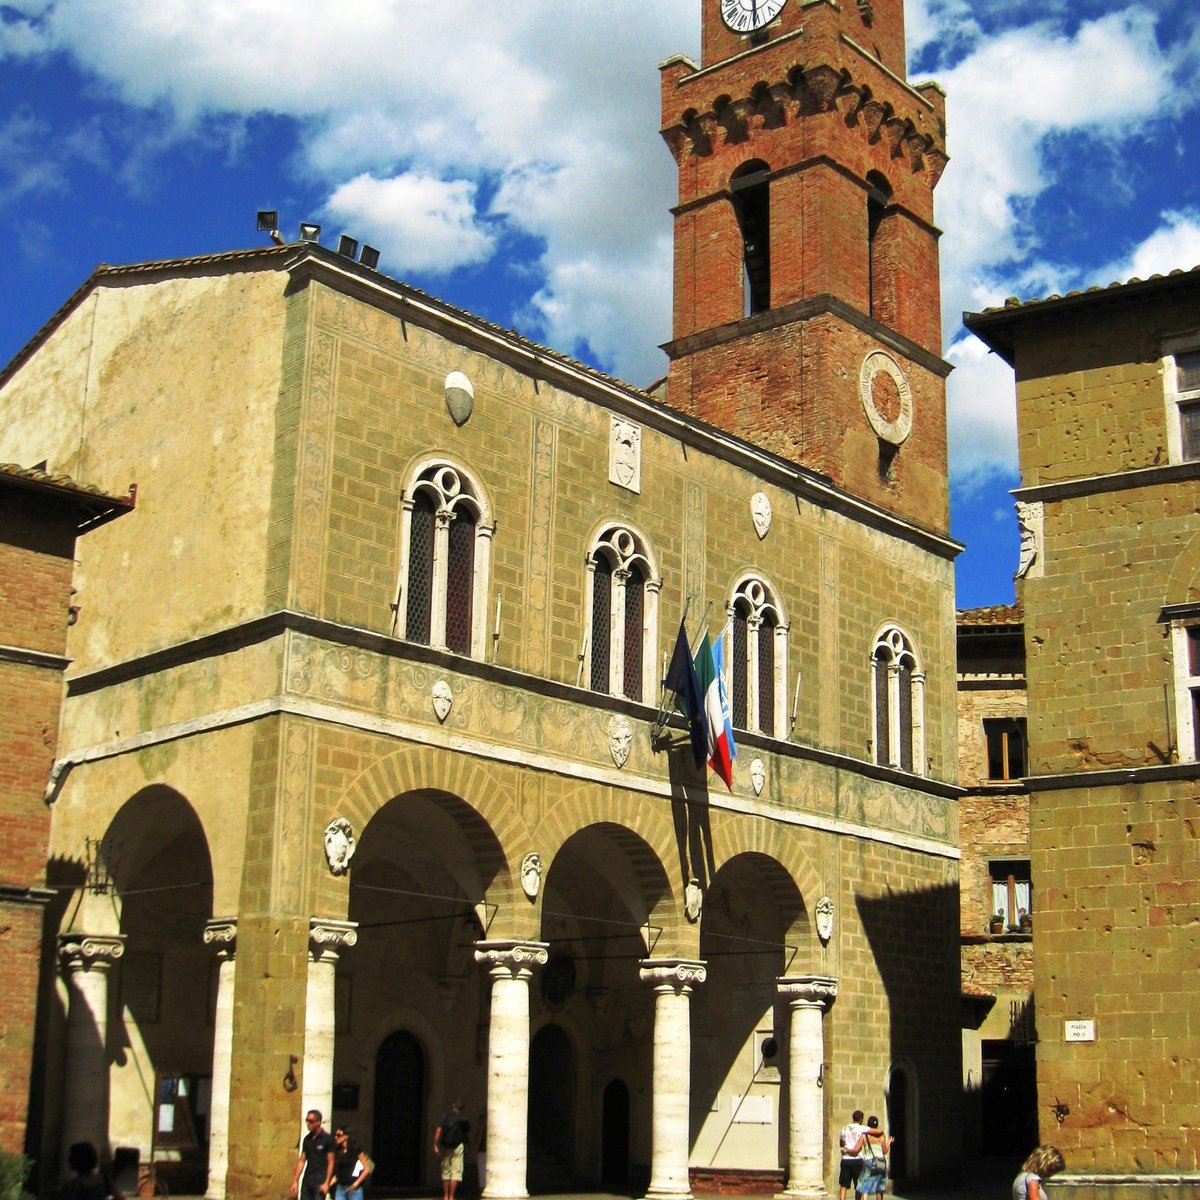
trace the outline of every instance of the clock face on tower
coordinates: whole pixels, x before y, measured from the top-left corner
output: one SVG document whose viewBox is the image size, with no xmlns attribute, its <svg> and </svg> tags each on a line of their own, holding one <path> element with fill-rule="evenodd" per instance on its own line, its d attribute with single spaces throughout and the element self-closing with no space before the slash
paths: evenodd
<svg viewBox="0 0 1200 1200">
<path fill-rule="evenodd" d="M 750 33 L 762 28 L 776 17 L 783 8 L 787 0 L 720 0 L 721 15 L 726 25 L 735 33 Z"/>
</svg>

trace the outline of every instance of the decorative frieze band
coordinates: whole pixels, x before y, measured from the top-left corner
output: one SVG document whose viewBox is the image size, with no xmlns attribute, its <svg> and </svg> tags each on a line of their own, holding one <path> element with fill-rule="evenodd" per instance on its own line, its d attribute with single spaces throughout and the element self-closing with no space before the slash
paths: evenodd
<svg viewBox="0 0 1200 1200">
<path fill-rule="evenodd" d="M 668 959 L 657 960 L 648 958 L 640 963 L 639 971 L 642 982 L 657 986 L 668 986 L 681 990 L 706 981 L 707 971 L 705 962 L 694 960 Z"/>
<path fill-rule="evenodd" d="M 830 977 L 802 976 L 804 977 L 781 977 L 776 980 L 776 987 L 779 996 L 795 1005 L 805 1004 L 827 1008 L 832 1005 L 838 994 L 838 981 Z"/>
<path fill-rule="evenodd" d="M 106 967 L 123 956 L 125 949 L 125 938 L 121 935 L 93 935 L 70 933 L 61 936 L 59 940 L 59 955 L 65 966 L 73 970 L 86 969 L 93 966 Z"/>
</svg>

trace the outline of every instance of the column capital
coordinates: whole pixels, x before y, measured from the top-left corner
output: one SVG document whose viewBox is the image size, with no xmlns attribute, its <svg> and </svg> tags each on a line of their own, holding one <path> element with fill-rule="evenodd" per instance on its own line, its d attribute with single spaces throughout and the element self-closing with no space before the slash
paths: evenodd
<svg viewBox="0 0 1200 1200">
<path fill-rule="evenodd" d="M 71 970 L 82 970 L 94 967 L 106 969 L 115 961 L 123 956 L 125 949 L 125 937 L 121 935 L 67 933 L 59 937 L 58 952 L 65 966 Z"/>
<path fill-rule="evenodd" d="M 668 959 L 643 959 L 639 965 L 639 972 L 642 982 L 649 983 L 658 987 L 670 987 L 678 991 L 690 988 L 692 985 L 705 982 L 707 974 L 706 963 L 698 960 Z"/>
<path fill-rule="evenodd" d="M 778 995 L 794 1006 L 805 1005 L 826 1008 L 831 1006 L 838 994 L 838 981 L 830 977 L 807 976 L 785 977 L 776 978 L 776 987 Z"/>
<path fill-rule="evenodd" d="M 313 961 L 336 960 L 338 951 L 354 946 L 357 941 L 357 922 L 353 922 L 313 917 L 310 921 L 310 954 Z"/>
<path fill-rule="evenodd" d="M 475 943 L 474 956 L 476 963 L 487 966 L 493 974 L 529 972 L 532 967 L 546 965 L 549 955 L 549 943 L 509 940 L 479 941 Z"/>
<path fill-rule="evenodd" d="M 204 945 L 214 945 L 219 952 L 231 954 L 235 951 L 237 934 L 237 919 L 233 917 L 213 918 L 206 922 L 203 934 Z"/>
</svg>

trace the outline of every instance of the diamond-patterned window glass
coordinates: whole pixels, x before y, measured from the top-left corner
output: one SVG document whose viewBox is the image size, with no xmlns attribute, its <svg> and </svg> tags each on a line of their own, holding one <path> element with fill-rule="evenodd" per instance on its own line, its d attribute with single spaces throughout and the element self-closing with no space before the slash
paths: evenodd
<svg viewBox="0 0 1200 1200">
<path fill-rule="evenodd" d="M 900 765 L 901 769 L 911 772 L 914 766 L 913 759 L 913 707 L 912 703 L 913 671 L 911 661 L 902 658 L 900 665 L 899 676 L 899 735 Z"/>
<path fill-rule="evenodd" d="M 416 494 L 411 517 L 407 593 L 406 637 L 412 641 L 426 644 L 430 643 L 430 629 L 435 511 L 434 501 L 425 491 Z"/>
<path fill-rule="evenodd" d="M 739 608 L 735 608 L 732 620 L 732 678 L 731 719 L 734 726 L 741 729 L 748 729 L 748 702 L 747 673 L 748 627 L 746 613 Z"/>
<path fill-rule="evenodd" d="M 890 656 L 885 647 L 879 647 L 875 655 L 875 731 L 874 754 L 875 761 L 880 764 L 887 764 L 889 760 L 890 735 L 889 702 L 889 668 Z"/>
<path fill-rule="evenodd" d="M 626 697 L 637 700 L 643 700 L 643 635 L 645 600 L 645 577 L 640 568 L 635 564 L 629 570 L 625 587 L 623 693 Z"/>
<path fill-rule="evenodd" d="M 774 736 L 775 688 L 775 630 L 778 623 L 773 615 L 769 612 L 764 614 L 758 633 L 758 656 L 757 673 L 758 695 L 758 727 L 765 734 Z"/>
<path fill-rule="evenodd" d="M 1180 393 L 1200 390 L 1200 352 L 1190 352 L 1176 355 L 1177 381 L 1177 389 Z"/>
<path fill-rule="evenodd" d="M 611 615 L 612 609 L 612 565 L 604 554 L 596 554 L 593 578 L 593 609 L 592 613 L 590 686 L 593 691 L 608 693 L 610 688 Z"/>
<path fill-rule="evenodd" d="M 455 508 L 455 514 L 449 528 L 447 574 L 446 640 L 448 648 L 457 653 L 466 655 L 470 653 L 476 524 L 476 514 L 468 507 L 461 504 Z"/>
</svg>

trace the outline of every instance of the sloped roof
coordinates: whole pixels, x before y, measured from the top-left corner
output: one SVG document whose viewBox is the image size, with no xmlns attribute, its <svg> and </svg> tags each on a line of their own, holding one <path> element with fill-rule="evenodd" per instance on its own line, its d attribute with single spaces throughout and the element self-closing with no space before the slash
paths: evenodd
<svg viewBox="0 0 1200 1200">
<path fill-rule="evenodd" d="M 1023 604 L 1018 601 L 1008 605 L 993 605 L 961 610 L 956 612 L 956 622 L 959 627 L 990 628 L 1001 628 L 1021 625 L 1024 619 Z"/>
<path fill-rule="evenodd" d="M 38 467 L 26 468 L 16 464 L 0 463 L 0 487 L 31 491 L 66 502 L 78 510 L 77 531 L 83 532 L 96 527 L 132 509 L 136 501 L 136 489 L 132 486 L 128 497 L 112 496 L 91 485 L 78 482 L 66 475 L 52 475 Z"/>
<path fill-rule="evenodd" d="M 1093 305 L 1143 300 L 1155 294 L 1200 287 L 1200 265 L 1189 269 L 1176 269 L 1166 274 L 1155 274 L 1146 279 L 1134 277 L 1126 281 L 1115 281 L 1107 285 L 1023 300 L 1014 296 L 1008 298 L 1002 306 L 994 306 L 979 312 L 963 312 L 963 324 L 994 351 L 1011 364 L 1014 345 L 1013 333 L 1018 325 L 1045 314 L 1065 314 Z"/>
</svg>

